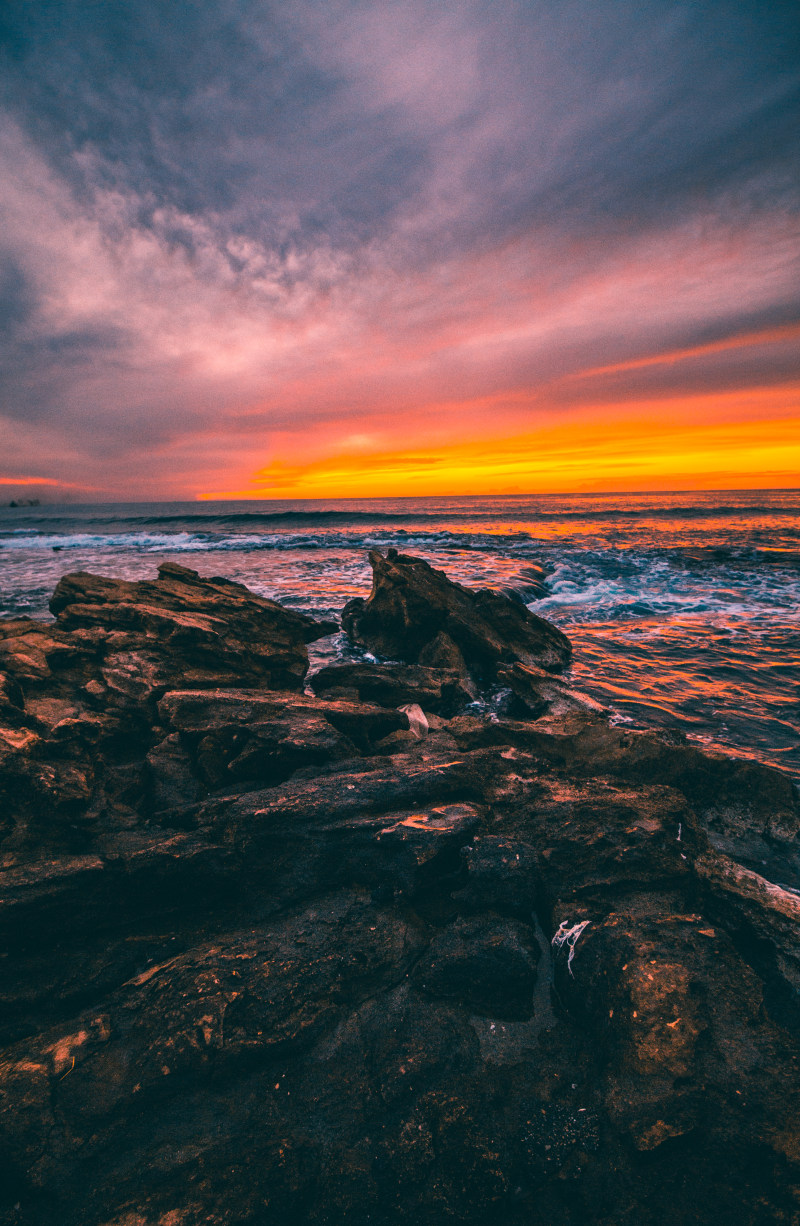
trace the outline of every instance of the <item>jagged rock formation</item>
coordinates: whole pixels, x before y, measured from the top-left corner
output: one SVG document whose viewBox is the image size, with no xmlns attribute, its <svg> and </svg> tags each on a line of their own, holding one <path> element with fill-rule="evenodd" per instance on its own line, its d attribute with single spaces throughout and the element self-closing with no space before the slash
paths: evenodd
<svg viewBox="0 0 800 1226">
<path fill-rule="evenodd" d="M 3 840 L 0 864 L 9 865 L 48 849 L 74 853 L 88 846 L 95 826 L 110 830 L 138 825 L 150 805 L 150 787 L 159 785 L 144 761 L 150 752 L 156 752 L 157 702 L 170 689 L 238 686 L 301 690 L 308 665 L 307 643 L 336 628 L 286 609 L 224 579 L 201 579 L 194 571 L 169 563 L 161 565 L 157 581 L 133 583 L 81 574 L 64 576 L 50 601 L 56 625 L 22 619 L 0 621 L 0 836 Z M 168 747 L 160 753 L 166 764 Z"/>
<path fill-rule="evenodd" d="M 566 668 L 572 651 L 569 641 L 556 627 L 530 612 L 524 604 L 501 593 L 487 590 L 472 592 L 455 583 L 421 559 L 401 554 L 391 548 L 385 557 L 375 550 L 368 555 L 373 569 L 373 589 L 366 601 L 359 597 L 347 603 L 342 615 L 342 625 L 353 641 L 384 657 L 440 668 L 448 668 L 486 680 L 495 677 L 498 665 L 518 662 L 558 672 Z"/>
<path fill-rule="evenodd" d="M 313 678 L 318 697 L 301 693 L 305 641 L 326 629 L 221 582 L 169 567 L 150 585 L 69 576 L 53 600 L 59 623 L 0 622 L 0 776 L 5 802 L 0 881 L 0 1142 L 2 1226 L 160 1226 L 438 1223 L 645 1226 L 720 1223 L 776 1226 L 796 1221 L 800 1165 L 800 962 L 796 793 L 787 777 L 756 764 L 704 754 L 679 738 L 611 727 L 603 711 L 532 662 L 503 656 L 495 628 L 474 672 L 512 690 L 518 719 L 474 715 L 472 680 L 429 665 L 344 665 Z M 431 730 L 417 741 L 400 706 L 413 701 L 423 706 Z M 112 685 L 126 651 L 126 685 Z M 385 643 L 399 624 L 390 608 Z"/>
</svg>

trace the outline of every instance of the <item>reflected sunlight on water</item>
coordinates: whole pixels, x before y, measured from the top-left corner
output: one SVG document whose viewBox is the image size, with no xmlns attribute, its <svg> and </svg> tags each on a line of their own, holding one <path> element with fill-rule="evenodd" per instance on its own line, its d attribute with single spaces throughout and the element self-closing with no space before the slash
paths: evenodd
<svg viewBox="0 0 800 1226">
<path fill-rule="evenodd" d="M 133 579 L 153 576 L 158 562 L 166 559 L 245 583 L 258 593 L 327 617 L 338 613 L 349 598 L 367 593 L 372 579 L 366 551 L 391 547 L 423 556 L 458 582 L 518 589 L 535 610 L 560 625 L 574 642 L 574 681 L 637 725 L 678 727 L 708 745 L 750 755 L 800 773 L 800 491 L 739 491 L 714 493 L 288 502 L 191 503 L 1 509 L 0 514 L 0 614 L 47 616 L 47 601 L 61 574 L 82 569 Z M 547 573 L 547 593 L 538 602 L 525 568 L 539 562 Z M 314 649 L 318 661 L 348 652 L 341 634 Z"/>
</svg>

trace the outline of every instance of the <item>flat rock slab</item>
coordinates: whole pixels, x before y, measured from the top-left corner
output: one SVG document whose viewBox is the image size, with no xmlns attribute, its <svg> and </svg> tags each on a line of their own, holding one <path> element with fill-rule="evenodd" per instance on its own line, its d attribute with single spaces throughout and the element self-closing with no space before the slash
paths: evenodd
<svg viewBox="0 0 800 1226">
<path fill-rule="evenodd" d="M 182 690 L 169 693 L 159 703 L 159 713 L 166 724 L 182 733 L 203 733 L 233 727 L 265 727 L 280 719 L 287 721 L 319 718 L 365 749 L 392 732 L 408 728 L 408 719 L 402 712 L 363 702 L 309 697 L 305 695 L 289 695 L 279 692 L 226 689 L 213 691 L 197 690 Z"/>
</svg>

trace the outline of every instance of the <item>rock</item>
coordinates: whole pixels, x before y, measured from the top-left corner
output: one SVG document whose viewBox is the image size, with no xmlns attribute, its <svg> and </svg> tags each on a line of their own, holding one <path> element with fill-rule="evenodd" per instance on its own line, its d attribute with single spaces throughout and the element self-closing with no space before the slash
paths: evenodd
<svg viewBox="0 0 800 1226">
<path fill-rule="evenodd" d="M 500 666 L 497 671 L 498 681 L 510 688 L 524 714 L 531 715 L 536 718 L 546 713 L 555 718 L 560 718 L 573 711 L 601 713 L 604 709 L 602 705 L 587 695 L 573 689 L 543 669 L 518 663 L 510 666 Z"/>
<path fill-rule="evenodd" d="M 6 674 L 0 673 L 0 717 L 13 720 L 17 720 L 24 706 L 23 693 L 18 683 Z"/>
<path fill-rule="evenodd" d="M 428 668 L 417 665 L 356 663 L 327 666 L 309 678 L 308 683 L 316 695 L 368 702 L 388 707 L 398 708 L 407 703 L 416 702 L 424 711 L 450 716 L 477 698 L 477 691 L 464 676 L 463 669 Z"/>
<path fill-rule="evenodd" d="M 373 752 L 375 743 L 393 732 L 409 728 L 407 715 L 371 705 L 341 701 L 330 701 L 266 691 L 226 690 L 171 691 L 161 699 L 158 710 L 165 724 L 180 733 L 180 745 L 187 754 L 196 777 L 212 790 L 240 780 L 269 785 L 288 778 L 298 769 Z"/>
<path fill-rule="evenodd" d="M 189 938 L 181 931 L 184 923 L 195 941 L 209 907 L 224 915 L 234 902 L 238 867 L 229 849 L 213 844 L 201 834 L 151 829 L 148 833 L 122 832 L 99 843 L 94 854 L 39 862 L 0 873 L 0 939 L 6 952 L 0 998 L 0 1035 L 7 1039 L 65 1015 L 85 1000 L 87 993 L 101 994 L 142 968 L 148 957 L 173 956 Z"/>
<path fill-rule="evenodd" d="M 293 1080 L 281 1086 L 287 1065 L 362 1000 L 400 979 L 422 943 L 418 931 L 351 895 L 340 895 L 268 927 L 242 930 L 174 957 L 133 977 L 108 1000 L 102 1014 L 91 1012 L 34 1040 L 26 1039 L 6 1051 L 0 1074 L 0 1126 L 13 1178 L 20 1169 L 45 1168 L 47 1182 L 58 1177 L 67 1195 L 80 1195 L 81 1169 L 90 1152 L 102 1161 L 106 1129 L 130 1129 L 147 1105 L 163 1101 L 164 1091 L 197 1078 L 211 1091 L 226 1066 L 237 1079 L 248 1066 L 267 1063 L 285 1096 Z M 128 1186 L 105 1195 L 135 1192 L 138 1176 L 133 1169 Z"/>
<path fill-rule="evenodd" d="M 386 557 L 374 550 L 369 554 L 373 570 L 373 588 L 368 600 L 355 599 L 343 610 L 342 623 L 351 640 L 382 656 L 435 667 L 458 667 L 463 656 L 472 675 L 489 680 L 496 676 L 498 665 L 519 662 L 554 671 L 564 670 L 572 654 L 568 639 L 551 624 L 529 612 L 523 605 L 491 590 L 471 592 L 450 580 L 423 560 L 389 550 Z"/>
<path fill-rule="evenodd" d="M 706 884 L 711 895 L 707 908 L 744 947 L 757 952 L 755 961 L 780 1018 L 786 1017 L 795 1025 L 800 1024 L 800 950 L 797 939 L 800 928 L 800 892 L 772 882 L 723 855 L 710 850 L 696 860 L 695 871 Z"/>
<path fill-rule="evenodd" d="M 147 753 L 146 760 L 149 776 L 151 805 L 155 814 L 198 801 L 208 790 L 189 751 L 183 745 L 179 733 L 169 733 Z"/>
<path fill-rule="evenodd" d="M 212 841 L 233 847 L 243 862 L 242 883 L 255 873 L 261 908 L 275 909 L 301 897 L 315 882 L 329 889 L 348 883 L 397 894 L 415 894 L 440 878 L 453 882 L 459 874 L 459 850 L 481 823 L 481 813 L 469 800 L 480 793 L 479 778 L 485 759 L 453 761 L 441 758 L 420 760 L 419 751 L 385 760 L 361 760 L 356 772 L 354 763 L 333 764 L 328 774 L 305 780 L 296 778 L 278 787 L 251 792 L 230 800 L 207 801 L 194 815 Z"/>
<path fill-rule="evenodd" d="M 679 1226 L 777 1226 L 794 1220 L 800 1176 L 800 900 L 800 807 L 790 779 L 753 763 L 704 753 L 678 736 L 628 731 L 550 672 L 564 655 L 517 601 L 466 592 L 415 559 L 377 558 L 374 596 L 347 615 L 355 633 L 408 662 L 323 669 L 313 697 L 301 692 L 306 638 L 320 630 L 235 586 L 170 567 L 151 585 L 72 577 L 59 590 L 56 626 L 19 619 L 0 623 L 0 1226 L 238 1226 L 245 1223 L 433 1223 Z M 473 690 L 468 674 L 509 690 L 508 718 L 463 711 Z M 417 740 L 402 705 L 428 730 Z"/>
<path fill-rule="evenodd" d="M 197 779 L 183 771 L 184 794 L 178 796 L 174 755 L 148 756 L 165 733 L 152 730 L 159 697 L 179 687 L 268 686 L 299 690 L 308 664 L 306 643 L 332 628 L 261 598 L 226 580 L 201 579 L 194 571 L 164 563 L 155 582 L 132 583 L 80 574 L 63 577 L 51 602 L 58 624 L 52 626 L 22 618 L 0 622 L 0 717 L 8 732 L 0 738 L 0 795 L 5 805 L 0 827 L 6 864 L 28 856 L 35 846 L 44 857 L 60 852 L 75 854 L 86 848 L 93 826 L 116 828 L 138 825 L 151 807 L 190 802 L 224 780 L 242 778 L 251 765 L 243 761 L 227 775 L 230 755 Z M 292 729 L 279 733 L 276 724 L 272 742 L 282 742 L 275 769 L 268 749 L 261 755 L 266 767 L 258 778 L 280 778 L 308 760 L 298 742 L 292 759 Z M 355 751 L 325 720 L 318 728 L 318 762 Z M 406 724 L 402 716 L 377 713 L 381 728 L 374 739 Z M 159 783 L 158 762 L 172 772 L 170 785 Z M 305 744 L 311 753 L 310 729 Z"/>
<path fill-rule="evenodd" d="M 340 700 L 325 700 L 303 695 L 289 695 L 265 690 L 253 691 L 228 689 L 211 691 L 197 690 L 179 690 L 166 694 L 159 703 L 159 714 L 168 725 L 186 734 L 206 734 L 212 730 L 267 728 L 277 719 L 289 720 L 322 719 L 367 752 L 373 742 L 395 730 L 408 728 L 408 720 L 401 712 L 365 703 Z"/>
<path fill-rule="evenodd" d="M 69 639 L 50 628 L 26 619 L 0 621 L 0 665 L 8 676 L 20 686 L 26 682 L 48 680 L 53 673 L 49 661 L 63 655 Z"/>
<path fill-rule="evenodd" d="M 578 777 L 612 775 L 635 784 L 661 784 L 680 790 L 702 820 L 715 846 L 746 861 L 774 863 L 779 871 L 798 875 L 797 838 L 800 833 L 800 796 L 788 775 L 754 761 L 705 752 L 677 733 L 634 730 L 610 725 L 602 713 L 588 708 L 551 719 L 548 714 L 531 724 L 502 720 L 497 723 L 464 715 L 449 722 L 448 730 L 465 750 L 505 741 L 525 747 L 551 768 Z"/>
<path fill-rule="evenodd" d="M 84 573 L 63 576 L 50 603 L 60 629 L 98 629 L 119 634 L 117 650 L 108 653 L 103 680 L 119 694 L 136 698 L 176 688 L 182 682 L 188 686 L 263 685 L 272 688 L 300 689 L 308 664 L 305 644 L 336 629 L 332 623 L 320 623 L 253 594 L 240 585 L 224 579 L 202 579 L 195 571 L 170 563 L 160 565 L 158 580 L 135 582 L 100 578 Z"/>
<path fill-rule="evenodd" d="M 536 980 L 536 967 L 540 954 L 533 931 L 530 927 L 511 920 L 498 920 L 483 915 L 457 921 L 438 935 L 414 969 L 413 980 L 419 989 L 434 996 L 457 1001 L 472 1012 L 504 1019 L 525 1019 L 533 1013 L 533 991 Z"/>
<path fill-rule="evenodd" d="M 537 857 L 534 847 L 530 843 L 502 838 L 495 835 L 482 835 L 475 838 L 473 845 L 464 848 L 461 853 L 467 873 L 467 883 L 455 896 L 460 906 L 479 911 L 490 910 L 528 920 L 534 913 L 537 901 Z"/>
</svg>

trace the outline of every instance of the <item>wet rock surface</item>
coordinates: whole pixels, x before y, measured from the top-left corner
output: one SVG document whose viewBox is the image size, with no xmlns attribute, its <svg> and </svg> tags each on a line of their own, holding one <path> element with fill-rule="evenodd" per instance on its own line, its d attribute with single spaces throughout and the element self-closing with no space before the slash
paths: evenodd
<svg viewBox="0 0 800 1226">
<path fill-rule="evenodd" d="M 391 707 L 413 702 L 420 704 L 428 712 L 444 715 L 454 714 L 477 697 L 477 688 L 461 671 L 442 668 L 427 668 L 419 665 L 353 663 L 327 666 L 316 673 L 309 679 L 309 687 L 320 697 L 353 699 Z"/>
<path fill-rule="evenodd" d="M 485 680 L 495 677 L 498 665 L 519 662 L 558 672 L 566 668 L 572 652 L 568 639 L 552 625 L 529 611 L 523 603 L 497 591 L 484 590 L 473 592 L 455 583 L 421 559 L 389 550 L 385 557 L 376 550 L 368 554 L 373 570 L 373 589 L 368 599 L 357 598 L 346 605 L 342 615 L 342 625 L 353 641 L 385 657 L 440 668 L 450 668 Z"/>
<path fill-rule="evenodd" d="M 622 729 L 550 670 L 567 662 L 560 636 L 477 596 L 463 601 L 426 564 L 400 556 L 376 561 L 374 596 L 343 618 L 352 635 L 396 662 L 329 667 L 303 692 L 307 641 L 329 630 L 237 587 L 168 566 L 152 584 L 67 576 L 53 597 L 57 623 L 0 622 L 0 1222 L 5 1226 L 179 1226 L 310 1223 L 642 1224 L 800 1222 L 800 915 L 797 794 L 787 777 L 751 762 L 704 754 L 678 737 Z M 481 684 L 504 685 L 512 696 L 507 719 L 480 713 Z M 413 734 L 405 710 L 417 704 L 426 718 Z"/>
</svg>

